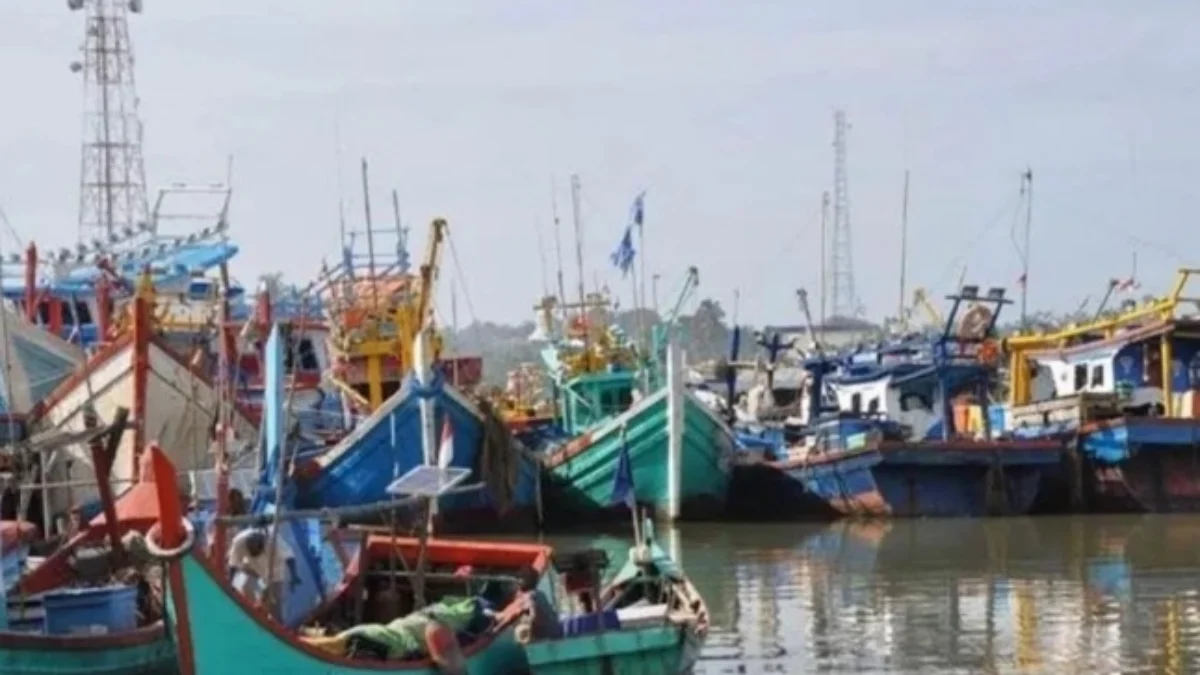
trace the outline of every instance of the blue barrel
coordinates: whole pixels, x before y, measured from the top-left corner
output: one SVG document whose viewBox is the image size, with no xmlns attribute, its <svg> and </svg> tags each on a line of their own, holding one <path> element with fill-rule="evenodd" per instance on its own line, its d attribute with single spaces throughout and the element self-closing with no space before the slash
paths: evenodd
<svg viewBox="0 0 1200 675">
<path fill-rule="evenodd" d="M 75 634 L 98 635 L 133 631 L 137 624 L 137 587 L 115 585 L 95 588 L 63 589 L 48 592 L 43 595 L 46 632 L 51 635 L 66 635 Z"/>
</svg>

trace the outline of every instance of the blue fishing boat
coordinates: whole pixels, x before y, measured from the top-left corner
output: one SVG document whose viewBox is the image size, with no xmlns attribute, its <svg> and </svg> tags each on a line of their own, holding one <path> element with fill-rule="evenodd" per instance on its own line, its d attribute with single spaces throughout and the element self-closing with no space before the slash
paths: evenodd
<svg viewBox="0 0 1200 675">
<path fill-rule="evenodd" d="M 331 448 L 312 448 L 296 463 L 293 477 L 294 503 L 301 508 L 358 506 L 388 501 L 387 486 L 414 467 L 428 462 L 425 434 L 440 438 L 438 445 L 449 454 L 452 466 L 469 469 L 477 481 L 486 484 L 484 491 L 446 496 L 439 505 L 438 526 L 448 531 L 503 527 L 522 530 L 534 526 L 538 515 L 539 477 L 536 462 L 509 434 L 498 417 L 487 410 L 484 403 L 473 401 L 447 382 L 443 372 L 428 366 L 408 377 L 402 386 Z M 282 375 L 274 376 L 264 396 L 269 437 L 274 437 L 272 418 L 283 419 Z M 267 373 L 283 373 L 282 338 L 276 328 L 266 345 Z"/>
<path fill-rule="evenodd" d="M 1200 319 L 1185 312 L 1192 301 L 1182 295 L 1194 270 L 1181 270 L 1169 295 L 1139 305 L 1131 301 L 1113 314 L 1100 314 L 1096 320 L 1049 333 L 1017 335 L 1005 339 L 1011 380 L 1009 406 L 995 411 L 998 426 L 1011 435 L 1024 438 L 1054 438 L 1069 441 L 1073 449 L 1060 475 L 1063 495 L 1070 495 L 1071 507 L 1098 510 L 1165 512 L 1200 510 L 1200 472 L 1194 461 L 1200 442 Z"/>
<path fill-rule="evenodd" d="M 814 395 L 810 397 L 811 440 L 788 458 L 774 464 L 842 514 L 881 516 L 974 516 L 1025 513 L 1031 508 L 1046 472 L 1060 463 L 1062 444 L 1051 440 L 994 440 L 985 419 L 979 429 L 965 412 L 979 407 L 973 402 L 988 401 L 990 379 L 1000 352 L 993 334 L 999 310 L 1006 302 L 1003 289 L 993 289 L 982 297 L 976 287 L 964 286 L 960 294 L 948 297 L 954 304 L 943 333 L 928 351 L 913 347 L 857 355 L 847 364 L 836 364 L 822 355 L 808 363 Z M 969 305 L 959 320 L 961 305 Z"/>
<path fill-rule="evenodd" d="M 215 272 L 235 256 L 239 248 L 228 240 L 228 226 L 223 208 L 214 218 L 214 224 L 189 233 L 169 234 L 148 223 L 115 233 L 106 241 L 82 242 L 75 247 L 40 253 L 35 243 L 29 245 L 24 255 L 12 254 L 7 261 L 6 276 L 1 287 L 4 295 L 28 321 L 73 344 L 89 348 L 111 339 L 120 328 L 121 309 L 134 297 L 138 279 L 146 272 L 163 299 L 160 318 L 166 338 L 186 348 L 191 348 L 195 336 L 207 322 L 220 288 Z M 235 300 L 243 289 L 232 283 L 229 296 Z M 22 266 L 20 276 L 12 275 L 14 265 Z"/>
</svg>

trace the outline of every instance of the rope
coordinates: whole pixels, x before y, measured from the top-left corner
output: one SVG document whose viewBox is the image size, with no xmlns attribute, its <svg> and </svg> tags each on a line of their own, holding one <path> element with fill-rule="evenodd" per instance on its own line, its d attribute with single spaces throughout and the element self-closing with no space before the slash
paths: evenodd
<svg viewBox="0 0 1200 675">
<path fill-rule="evenodd" d="M 453 238 L 447 227 L 446 234 L 446 239 L 449 250 L 451 254 L 451 259 L 454 266 L 456 277 L 461 281 L 464 300 L 467 308 L 468 314 L 472 322 L 477 322 L 477 319 L 470 296 L 468 285 L 458 258 Z"/>
</svg>

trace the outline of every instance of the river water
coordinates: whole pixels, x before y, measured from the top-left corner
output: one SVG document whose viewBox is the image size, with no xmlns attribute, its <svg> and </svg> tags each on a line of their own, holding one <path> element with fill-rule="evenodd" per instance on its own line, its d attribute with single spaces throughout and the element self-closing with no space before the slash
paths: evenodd
<svg viewBox="0 0 1200 675">
<path fill-rule="evenodd" d="M 1200 673 L 1200 516 L 1083 517 L 845 522 L 828 525 L 703 525 L 659 530 L 659 540 L 679 559 L 707 602 L 714 624 L 697 674 L 818 673 L 938 674 L 961 673 Z M 569 547 L 600 546 L 621 562 L 629 543 L 615 537 L 559 536 L 549 543 Z"/>
</svg>

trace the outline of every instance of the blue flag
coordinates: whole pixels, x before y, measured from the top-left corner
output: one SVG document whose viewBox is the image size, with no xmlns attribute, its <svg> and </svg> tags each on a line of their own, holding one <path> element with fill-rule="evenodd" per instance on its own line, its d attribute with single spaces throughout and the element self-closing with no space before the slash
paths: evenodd
<svg viewBox="0 0 1200 675">
<path fill-rule="evenodd" d="M 623 275 L 627 275 L 632 268 L 635 255 L 632 238 L 632 226 L 626 228 L 625 232 L 617 248 L 610 256 L 613 264 L 622 271 Z"/>
<path fill-rule="evenodd" d="M 620 453 L 614 478 L 611 502 L 614 506 L 623 503 L 632 510 L 636 508 L 636 496 L 632 468 L 624 433 L 622 431 Z"/>
<path fill-rule="evenodd" d="M 637 195 L 631 208 L 631 220 L 638 228 L 640 232 L 644 223 L 644 204 L 645 190 Z"/>
</svg>

